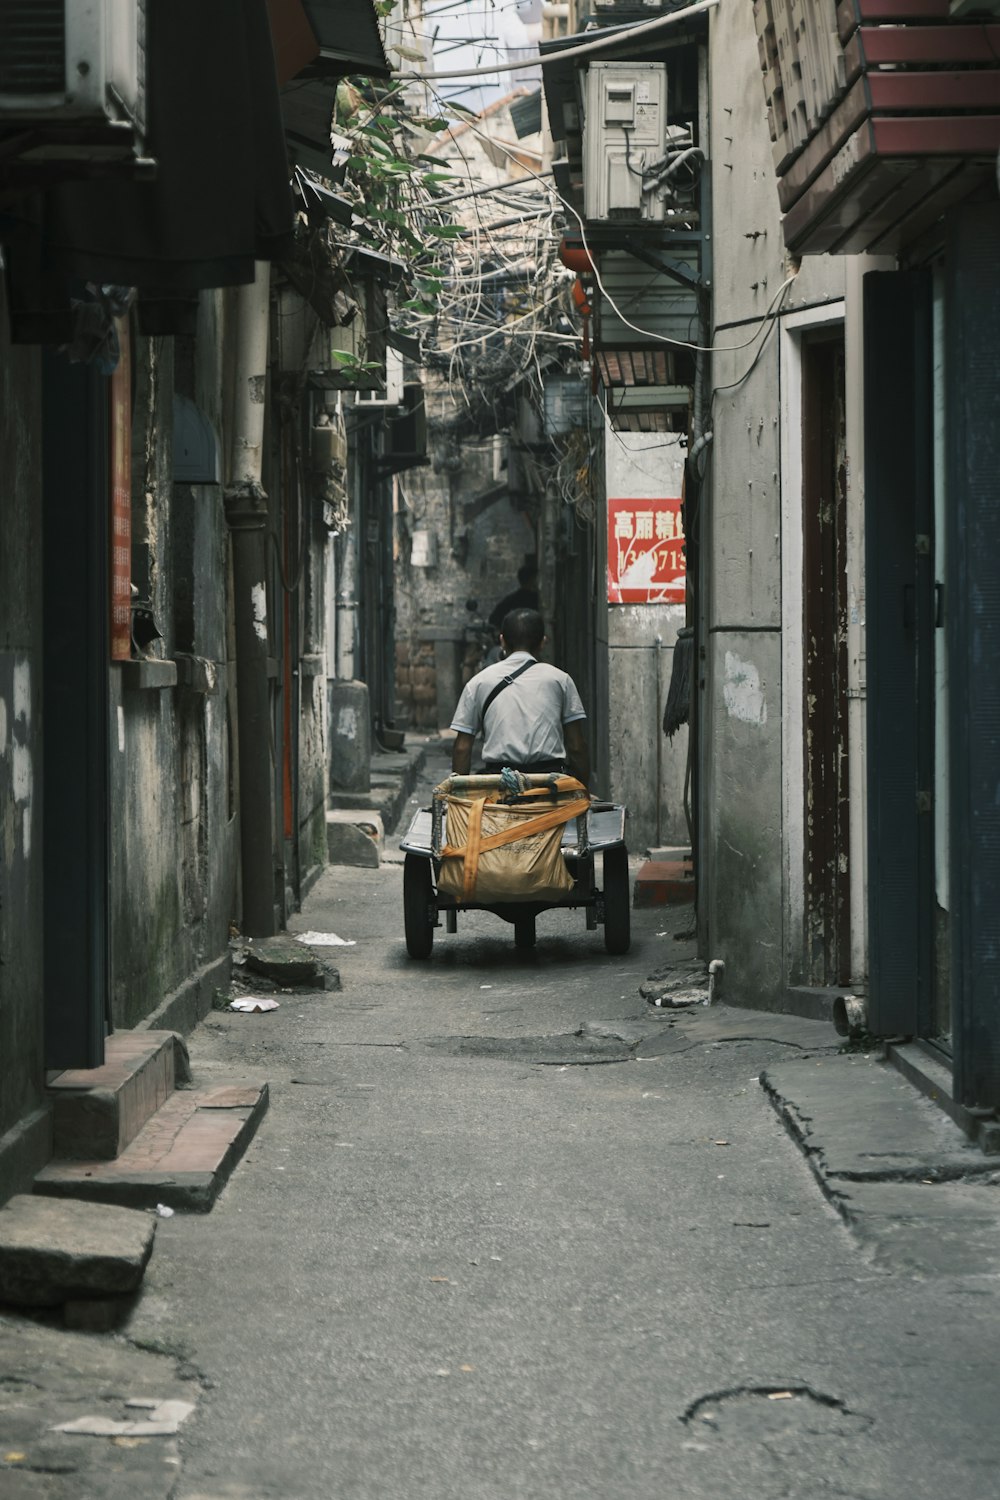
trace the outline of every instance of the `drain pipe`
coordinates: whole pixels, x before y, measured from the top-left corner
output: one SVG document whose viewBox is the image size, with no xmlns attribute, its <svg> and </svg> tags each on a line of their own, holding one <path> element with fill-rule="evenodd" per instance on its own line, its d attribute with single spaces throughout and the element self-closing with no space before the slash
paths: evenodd
<svg viewBox="0 0 1000 1500">
<path fill-rule="evenodd" d="M 868 1016 L 867 1001 L 864 996 L 845 994 L 835 998 L 832 1005 L 832 1018 L 835 1029 L 838 1035 L 852 1039 L 858 1039 L 868 1032 Z"/>
<path fill-rule="evenodd" d="M 229 474 L 224 500 L 232 547 L 236 668 L 242 900 L 242 929 L 247 936 L 269 936 L 275 933 L 272 734 L 268 664 L 267 577 L 268 503 L 261 483 L 270 302 L 270 264 L 258 261 L 254 282 L 236 289 L 231 306 L 234 335 L 233 398 Z"/>
<path fill-rule="evenodd" d="M 662 773 L 663 717 L 661 675 L 661 653 L 663 642 L 661 634 L 657 634 L 653 646 L 656 679 L 655 684 L 656 717 L 655 722 L 656 750 L 656 789 L 655 832 L 657 848 L 662 843 L 662 806 L 663 798 Z"/>
</svg>

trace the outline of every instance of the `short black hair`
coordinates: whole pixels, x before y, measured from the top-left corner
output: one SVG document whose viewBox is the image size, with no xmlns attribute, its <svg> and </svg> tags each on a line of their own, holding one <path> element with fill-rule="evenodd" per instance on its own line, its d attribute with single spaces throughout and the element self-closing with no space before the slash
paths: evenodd
<svg viewBox="0 0 1000 1500">
<path fill-rule="evenodd" d="M 518 608 L 507 612 L 501 625 L 501 634 L 509 650 L 526 650 L 534 654 L 540 647 L 545 635 L 545 627 L 543 618 L 539 611 L 528 608 Z"/>
<path fill-rule="evenodd" d="M 532 563 L 526 563 L 518 569 L 517 577 L 519 582 L 522 586 L 526 585 L 532 580 L 537 580 L 538 576 L 538 568 L 536 564 Z"/>
</svg>

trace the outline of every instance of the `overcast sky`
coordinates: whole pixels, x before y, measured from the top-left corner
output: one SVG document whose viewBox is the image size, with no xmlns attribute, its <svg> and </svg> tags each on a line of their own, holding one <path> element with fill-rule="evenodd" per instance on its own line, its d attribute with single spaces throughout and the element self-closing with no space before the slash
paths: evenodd
<svg viewBox="0 0 1000 1500">
<path fill-rule="evenodd" d="M 542 0 L 425 0 L 425 20 L 430 35 L 435 35 L 435 67 L 441 71 L 508 61 L 517 50 L 536 51 Z M 436 86 L 443 97 L 473 109 L 479 109 L 492 100 L 505 94 L 520 83 L 534 88 L 540 81 L 540 71 L 536 69 L 519 75 L 506 72 L 475 79 L 443 81 Z"/>
</svg>

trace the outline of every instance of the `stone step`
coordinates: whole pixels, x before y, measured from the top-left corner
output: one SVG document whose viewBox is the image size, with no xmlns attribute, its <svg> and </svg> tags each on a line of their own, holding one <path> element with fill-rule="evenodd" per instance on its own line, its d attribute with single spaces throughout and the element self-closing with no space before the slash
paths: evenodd
<svg viewBox="0 0 1000 1500">
<path fill-rule="evenodd" d="M 117 1031 L 105 1040 L 105 1064 L 95 1069 L 71 1069 L 58 1074 L 49 1085 L 48 1095 L 52 1105 L 54 1154 L 59 1157 L 112 1160 L 122 1152 L 173 1092 L 177 1083 L 187 1077 L 187 1055 L 182 1039 L 173 1031 Z"/>
<path fill-rule="evenodd" d="M 346 809 L 326 809 L 328 856 L 330 863 L 373 868 L 379 868 L 381 852 L 384 848 L 384 827 L 381 814 L 374 812 L 353 811 Z"/>
<path fill-rule="evenodd" d="M 634 882 L 633 905 L 639 908 L 678 904 L 695 901 L 695 883 L 690 864 L 684 861 L 661 861 L 647 860 L 640 866 Z"/>
<path fill-rule="evenodd" d="M 153 1208 L 161 1204 L 181 1211 L 208 1212 L 250 1142 L 268 1106 L 268 1087 L 263 1081 L 230 1080 L 207 1083 L 173 1093 L 116 1159 L 52 1160 L 35 1178 L 33 1191 L 44 1196 L 84 1199 L 136 1208 Z"/>
<path fill-rule="evenodd" d="M 140 1284 L 152 1249 L 156 1221 L 147 1214 L 82 1202 L 58 1202 L 30 1195 L 15 1195 L 0 1210 L 0 1300 L 11 1305 L 50 1307 L 79 1299 L 121 1297 L 132 1293 Z"/>
</svg>

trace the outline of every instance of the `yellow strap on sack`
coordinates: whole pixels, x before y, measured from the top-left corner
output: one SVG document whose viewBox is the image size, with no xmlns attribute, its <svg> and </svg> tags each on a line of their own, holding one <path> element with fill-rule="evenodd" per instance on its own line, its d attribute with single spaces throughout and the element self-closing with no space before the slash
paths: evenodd
<svg viewBox="0 0 1000 1500">
<path fill-rule="evenodd" d="M 464 851 L 463 882 L 463 896 L 466 900 L 471 899 L 479 867 L 479 861 L 482 844 L 482 820 L 486 799 L 474 799 L 470 810 L 467 841 Z M 446 848 L 446 852 L 451 853 L 450 848 Z"/>
<path fill-rule="evenodd" d="M 514 825 L 501 833 L 482 837 L 482 824 L 483 812 L 488 799 L 484 797 L 472 800 L 470 805 L 467 841 L 463 847 L 447 843 L 441 850 L 441 857 L 463 857 L 463 899 L 470 900 L 474 892 L 482 853 L 514 843 L 532 835 L 544 832 L 566 823 L 588 811 L 590 804 L 589 797 L 576 800 Z M 536 789 L 549 795 L 547 788 Z"/>
</svg>

